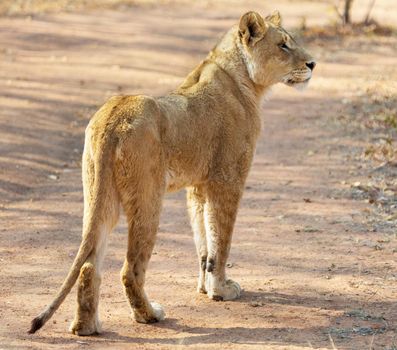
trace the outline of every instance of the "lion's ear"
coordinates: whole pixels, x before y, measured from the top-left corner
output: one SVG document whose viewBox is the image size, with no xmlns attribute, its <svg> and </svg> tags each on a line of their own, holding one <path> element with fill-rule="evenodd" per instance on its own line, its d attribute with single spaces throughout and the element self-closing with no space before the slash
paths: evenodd
<svg viewBox="0 0 397 350">
<path fill-rule="evenodd" d="M 247 44 L 253 44 L 264 36 L 267 30 L 267 26 L 260 14 L 251 11 L 246 13 L 240 18 L 239 27 L 239 35 L 242 40 Z"/>
<path fill-rule="evenodd" d="M 282 24 L 282 18 L 280 12 L 276 10 L 270 15 L 265 18 L 265 20 L 270 22 L 276 26 L 281 26 Z"/>
</svg>

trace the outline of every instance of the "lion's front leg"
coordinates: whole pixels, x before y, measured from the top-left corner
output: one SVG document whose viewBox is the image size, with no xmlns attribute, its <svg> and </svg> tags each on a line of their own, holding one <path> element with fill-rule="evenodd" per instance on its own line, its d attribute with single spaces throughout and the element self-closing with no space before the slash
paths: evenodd
<svg viewBox="0 0 397 350">
<path fill-rule="evenodd" d="M 225 185 L 216 183 L 209 186 L 206 192 L 206 202 L 204 206 L 204 220 L 207 238 L 207 246 L 208 252 L 206 268 L 206 288 L 209 297 L 214 300 L 232 300 L 240 297 L 241 289 L 238 283 L 226 277 L 225 268 L 230 249 L 233 230 L 239 202 L 242 192 L 240 188 L 234 185 Z"/>
<path fill-rule="evenodd" d="M 187 201 L 189 214 L 194 237 L 195 244 L 198 257 L 199 269 L 199 274 L 198 285 L 197 289 L 199 293 L 208 293 L 205 285 L 206 277 L 207 248 L 206 234 L 205 230 L 204 219 L 204 210 L 205 198 L 203 190 L 201 187 L 197 186 L 198 187 L 191 187 L 187 189 Z"/>
</svg>

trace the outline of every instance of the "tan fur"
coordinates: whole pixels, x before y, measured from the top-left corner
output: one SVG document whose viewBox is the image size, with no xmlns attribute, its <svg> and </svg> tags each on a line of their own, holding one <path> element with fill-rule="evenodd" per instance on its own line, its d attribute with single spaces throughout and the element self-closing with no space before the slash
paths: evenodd
<svg viewBox="0 0 397 350">
<path fill-rule="evenodd" d="M 177 90 L 165 97 L 155 98 L 144 96 L 121 96 L 110 99 L 94 116 L 87 127 L 83 159 L 84 211 L 83 240 L 78 254 L 69 274 L 56 298 L 48 308 L 33 321 L 31 332 L 35 332 L 50 318 L 69 292 L 79 275 L 78 308 L 70 330 L 75 334 L 86 335 L 99 332 L 98 308 L 99 286 L 107 236 L 117 222 L 121 205 L 128 220 L 128 248 L 121 276 L 129 303 L 138 322 L 155 322 L 165 317 L 160 305 L 149 302 L 144 290 L 145 273 L 155 241 L 164 192 L 187 188 L 188 207 L 196 244 L 200 270 L 198 290 L 215 300 L 231 300 L 240 296 L 240 285 L 226 277 L 225 266 L 229 252 L 234 223 L 245 182 L 252 160 L 261 126 L 259 109 L 262 95 L 274 84 L 281 82 L 291 85 L 305 83 L 310 79 L 314 61 L 280 26 L 282 17 L 277 13 L 264 19 L 254 11 L 242 16 L 238 25 L 234 26 L 189 76 Z"/>
</svg>

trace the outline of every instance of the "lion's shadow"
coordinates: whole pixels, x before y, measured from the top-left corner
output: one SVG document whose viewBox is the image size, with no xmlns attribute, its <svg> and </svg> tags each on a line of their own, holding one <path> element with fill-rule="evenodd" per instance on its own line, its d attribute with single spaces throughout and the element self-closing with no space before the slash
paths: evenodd
<svg viewBox="0 0 397 350">
<path fill-rule="evenodd" d="M 279 327 L 283 324 L 283 320 L 273 319 L 272 325 L 261 326 L 259 323 L 253 327 L 240 326 L 236 327 L 198 327 L 181 324 L 178 319 L 168 318 L 161 322 L 146 326 L 166 330 L 174 331 L 174 336 L 154 337 L 142 337 L 137 334 L 129 336 L 120 334 L 114 331 L 105 331 L 100 335 L 80 338 L 62 337 L 49 338 L 37 336 L 36 342 L 44 343 L 71 344 L 80 341 L 96 346 L 102 343 L 128 344 L 184 345 L 223 344 L 228 343 L 241 344 L 264 345 L 271 343 L 303 345 L 324 346 L 329 345 L 329 329 L 337 324 L 338 317 L 329 318 L 329 324 L 307 327 L 303 324 L 295 328 Z M 336 297 L 331 301 L 323 296 L 303 296 L 278 293 L 256 292 L 245 291 L 240 299 L 232 303 L 245 303 L 249 314 L 251 300 L 261 300 L 265 303 L 294 306 L 303 305 L 310 308 L 327 308 L 335 311 L 353 309 L 362 306 L 359 300 Z M 367 305 L 367 309 L 376 308 L 394 307 L 392 302 L 375 302 Z"/>
</svg>

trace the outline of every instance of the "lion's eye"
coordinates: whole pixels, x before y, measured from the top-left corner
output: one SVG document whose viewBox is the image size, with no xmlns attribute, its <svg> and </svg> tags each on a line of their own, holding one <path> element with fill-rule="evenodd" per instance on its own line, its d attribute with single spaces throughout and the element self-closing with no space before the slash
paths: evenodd
<svg viewBox="0 0 397 350">
<path fill-rule="evenodd" d="M 286 51 L 290 50 L 289 49 L 289 47 L 285 44 L 287 43 L 283 43 L 279 45 L 280 48 Z"/>
</svg>

